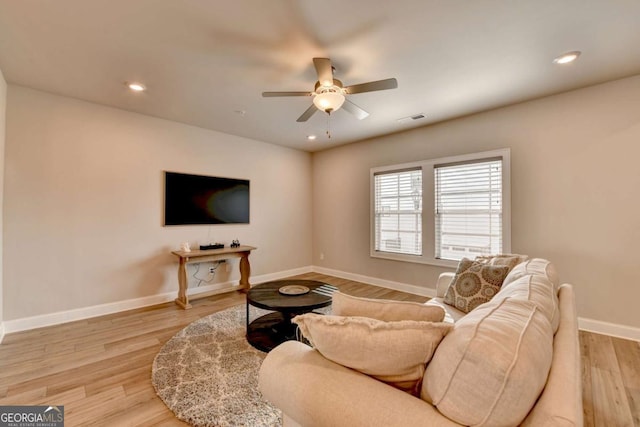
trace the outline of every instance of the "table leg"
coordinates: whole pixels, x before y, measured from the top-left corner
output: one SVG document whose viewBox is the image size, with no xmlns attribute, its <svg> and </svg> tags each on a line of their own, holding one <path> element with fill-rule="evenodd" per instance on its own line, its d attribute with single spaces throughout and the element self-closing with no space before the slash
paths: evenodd
<svg viewBox="0 0 640 427">
<path fill-rule="evenodd" d="M 249 303 L 247 299 L 246 304 L 246 333 L 248 337 L 249 331 Z"/>
<path fill-rule="evenodd" d="M 178 305 L 184 309 L 189 309 L 192 307 L 188 300 L 187 291 L 188 281 L 187 283 L 186 265 L 186 261 L 181 258 L 178 270 L 178 280 L 179 286 L 178 297 L 175 301 Z"/>
<path fill-rule="evenodd" d="M 250 274 L 250 264 L 248 259 L 250 252 L 243 252 L 239 264 L 240 271 L 240 275 L 241 275 L 239 284 L 241 288 L 240 290 L 246 293 L 250 288 L 249 278 Z"/>
</svg>

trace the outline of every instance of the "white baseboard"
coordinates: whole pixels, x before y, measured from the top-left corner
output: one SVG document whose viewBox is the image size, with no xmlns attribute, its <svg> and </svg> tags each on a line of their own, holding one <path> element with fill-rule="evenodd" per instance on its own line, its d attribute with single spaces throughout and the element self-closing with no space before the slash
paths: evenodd
<svg viewBox="0 0 640 427">
<path fill-rule="evenodd" d="M 436 290 L 432 288 L 429 288 L 403 283 L 367 276 L 316 266 L 312 266 L 313 272 L 319 273 L 368 284 L 422 296 L 430 297 L 432 298 L 436 296 Z"/>
<path fill-rule="evenodd" d="M 177 289 L 174 291 L 138 298 L 76 309 L 5 321 L 0 324 L 0 342 L 4 333 L 10 333 L 22 331 L 85 319 L 164 303 L 172 301 L 177 297 Z M 255 284 L 311 272 L 313 268 L 310 266 L 251 277 L 251 282 Z M 219 290 L 231 287 L 237 287 L 237 280 L 225 282 L 188 289 L 188 295 L 192 295 Z"/>
<path fill-rule="evenodd" d="M 617 324 L 586 318 L 578 317 L 578 323 L 579 329 L 585 331 L 611 336 L 636 341 L 640 341 L 640 328 Z"/>
<path fill-rule="evenodd" d="M 88 307 L 57 312 L 34 316 L 5 321 L 5 332 L 10 333 L 17 332 L 90 318 L 143 307 L 164 303 L 172 300 L 176 298 L 177 292 L 172 292 L 139 298 L 98 305 Z"/>
</svg>

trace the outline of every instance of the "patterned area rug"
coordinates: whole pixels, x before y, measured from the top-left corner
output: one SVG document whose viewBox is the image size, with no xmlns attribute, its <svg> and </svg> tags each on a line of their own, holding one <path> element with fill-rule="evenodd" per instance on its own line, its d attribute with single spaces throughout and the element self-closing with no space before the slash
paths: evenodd
<svg viewBox="0 0 640 427">
<path fill-rule="evenodd" d="M 195 426 L 211 427 L 242 426 L 282 426 L 282 413 L 263 399 L 258 389 L 258 371 L 266 354 L 252 347 L 246 340 L 245 305 L 239 305 L 211 315 L 194 322 L 178 333 L 165 344 L 154 360 L 152 370 L 152 382 L 158 395 L 177 418 Z M 254 319 L 265 312 L 252 308 L 250 318 Z"/>
</svg>

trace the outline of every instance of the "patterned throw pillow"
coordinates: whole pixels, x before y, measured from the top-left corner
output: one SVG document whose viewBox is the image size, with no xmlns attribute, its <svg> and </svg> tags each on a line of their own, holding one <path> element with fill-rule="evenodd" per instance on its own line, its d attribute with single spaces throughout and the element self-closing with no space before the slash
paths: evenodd
<svg viewBox="0 0 640 427">
<path fill-rule="evenodd" d="M 489 265 L 498 266 L 508 266 L 510 271 L 517 265 L 527 260 L 528 256 L 524 255 L 514 254 L 498 254 L 496 255 L 485 255 L 477 256 L 475 260 Z"/>
<path fill-rule="evenodd" d="M 445 295 L 444 303 L 451 305 L 463 312 L 468 313 L 480 305 L 491 300 L 497 293 L 510 270 L 509 266 L 494 266 L 478 261 L 473 261 L 465 258 L 460 261 L 454 278 Z"/>
</svg>

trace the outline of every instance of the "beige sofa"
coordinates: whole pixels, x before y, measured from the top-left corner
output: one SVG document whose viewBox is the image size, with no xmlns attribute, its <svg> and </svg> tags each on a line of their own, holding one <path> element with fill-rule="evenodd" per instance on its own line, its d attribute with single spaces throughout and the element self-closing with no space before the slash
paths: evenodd
<svg viewBox="0 0 640 427">
<path fill-rule="evenodd" d="M 566 284 L 559 286 L 555 268 L 547 260 L 533 259 L 517 265 L 508 275 L 500 291 L 487 303 L 466 314 L 444 303 L 443 298 L 453 276 L 448 273 L 441 275 L 437 285 L 437 296 L 426 304 L 441 304 L 447 313 L 445 321 L 455 322 L 454 328 L 440 343 L 425 373 L 421 398 L 415 397 L 368 376 L 332 362 L 310 347 L 297 341 L 286 342 L 270 352 L 260 370 L 259 387 L 264 396 L 283 411 L 284 426 L 419 426 L 510 425 L 509 416 L 523 401 L 517 394 L 524 390 L 525 394 L 538 387 L 542 389 L 538 398 L 525 408 L 521 426 L 583 426 L 580 358 L 573 286 Z M 508 376 L 494 384 L 490 370 L 501 363 L 494 347 L 502 346 L 491 342 L 502 331 L 496 327 L 509 331 L 517 327 L 518 320 L 510 320 L 509 312 L 514 306 L 516 311 L 524 307 L 531 312 L 521 331 L 533 331 L 534 335 L 522 332 L 516 346 L 518 354 L 504 368 Z M 533 369 L 526 359 L 531 355 L 544 354 L 544 343 L 535 334 L 548 334 L 550 369 Z"/>
</svg>

